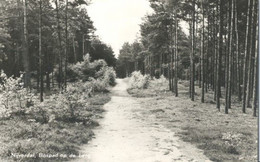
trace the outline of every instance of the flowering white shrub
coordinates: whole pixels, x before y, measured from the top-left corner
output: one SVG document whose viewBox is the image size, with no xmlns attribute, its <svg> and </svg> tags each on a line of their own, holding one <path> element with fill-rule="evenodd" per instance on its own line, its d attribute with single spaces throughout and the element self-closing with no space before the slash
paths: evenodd
<svg viewBox="0 0 260 162">
<path fill-rule="evenodd" d="M 1 79 L 0 90 L 0 117 L 10 117 L 12 114 L 19 113 L 23 114 L 27 108 L 33 105 L 33 101 L 36 96 L 35 95 L 31 93 L 23 87 L 22 78 L 22 74 L 19 78 L 7 77 L 7 75 L 2 71 L 1 70 L 0 81 Z"/>
<path fill-rule="evenodd" d="M 148 75 L 142 75 L 140 71 L 136 71 L 132 73 L 130 79 L 129 84 L 130 82 L 130 88 L 133 88 L 144 89 L 148 87 L 150 80 L 150 76 Z"/>
<path fill-rule="evenodd" d="M 160 90 L 167 90 L 168 88 L 168 80 L 163 76 L 165 75 L 161 75 L 160 78 L 151 80 L 150 83 L 151 86 L 152 84 L 154 88 Z"/>
</svg>

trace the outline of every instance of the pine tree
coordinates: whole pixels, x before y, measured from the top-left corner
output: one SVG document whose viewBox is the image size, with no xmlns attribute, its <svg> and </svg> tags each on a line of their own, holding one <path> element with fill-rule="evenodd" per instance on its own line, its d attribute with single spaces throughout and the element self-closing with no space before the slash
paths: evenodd
<svg viewBox="0 0 260 162">
<path fill-rule="evenodd" d="M 24 86 L 28 88 L 32 87 L 31 86 L 31 85 L 30 76 L 31 78 L 30 69 L 29 57 L 28 46 L 28 37 L 27 20 L 27 0 L 24 0 L 23 3 L 23 39 L 22 43 L 23 41 L 22 47 L 23 45 L 23 64 L 25 73 L 24 76 Z"/>
<path fill-rule="evenodd" d="M 205 26 L 205 22 L 204 18 L 205 20 L 204 4 L 204 0 L 202 0 L 201 7 L 202 5 L 202 37 L 201 42 L 202 40 L 201 47 L 201 52 L 202 50 L 201 55 L 201 81 L 202 79 L 201 83 L 202 81 L 201 85 L 202 83 L 201 94 L 201 102 L 204 103 L 204 99 L 205 87 L 205 66 L 204 68 L 205 64 L 205 50 L 204 46 L 205 47 L 204 43 L 205 41 L 204 42 L 205 32 L 204 30 Z"/>
<path fill-rule="evenodd" d="M 245 55 L 243 71 L 243 97 L 242 110 L 244 114 L 246 111 L 246 95 L 247 81 L 248 65 L 249 58 L 248 47 L 249 36 L 250 26 L 249 27 L 250 19 L 250 12 L 251 4 L 251 0 L 248 0 L 247 15 L 246 33 L 245 48 Z"/>
<path fill-rule="evenodd" d="M 221 89 L 221 82 L 222 76 L 221 78 L 222 71 L 221 73 L 222 63 L 222 58 L 223 42 L 223 10 L 224 0 L 220 0 L 219 7 L 220 11 L 219 12 L 219 28 L 218 26 L 219 32 L 219 38 L 218 42 L 219 46 L 218 49 L 219 49 L 218 54 L 218 61 L 217 74 L 218 72 L 217 77 L 217 105 L 216 105 L 220 112 L 220 105 Z"/>
</svg>

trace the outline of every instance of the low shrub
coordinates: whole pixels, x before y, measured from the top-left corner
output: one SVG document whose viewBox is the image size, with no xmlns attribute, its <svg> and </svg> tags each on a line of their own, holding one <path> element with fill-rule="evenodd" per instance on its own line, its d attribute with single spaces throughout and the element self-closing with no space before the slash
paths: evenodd
<svg viewBox="0 0 260 162">
<path fill-rule="evenodd" d="M 148 75 L 142 75 L 140 71 L 136 71 L 132 73 L 130 79 L 129 84 L 130 82 L 130 88 L 146 89 L 148 87 L 150 80 L 150 76 Z"/>
<path fill-rule="evenodd" d="M 109 85 L 111 78 L 114 78 L 115 76 L 113 69 L 108 67 L 104 67 L 99 70 L 101 77 L 97 79 L 93 78 L 90 78 L 90 81 L 85 82 L 81 81 L 70 83 L 68 83 L 66 91 L 61 92 L 52 94 L 42 102 L 40 102 L 38 96 L 30 92 L 27 89 L 23 88 L 22 82 L 22 76 L 18 78 L 8 77 L 2 72 L 1 77 L 2 84 L 0 85 L 0 89 L 2 93 L 0 93 L 0 119 L 6 119 L 10 118 L 14 116 L 21 116 L 27 120 L 35 121 L 41 123 L 48 123 L 56 121 L 73 122 L 78 122 L 87 123 L 91 114 L 86 109 L 88 105 L 88 99 L 92 96 L 94 92 L 101 91 L 105 91 Z"/>
<path fill-rule="evenodd" d="M 68 77 L 72 79 L 69 80 L 74 81 L 80 80 L 85 81 L 91 81 L 95 80 L 98 82 L 97 85 L 98 87 L 99 85 L 102 86 L 96 89 L 104 89 L 102 83 L 105 86 L 111 85 L 111 86 L 115 85 L 115 81 L 116 75 L 114 70 L 112 67 L 108 67 L 106 62 L 103 60 L 102 59 L 93 61 L 94 62 L 90 62 L 90 56 L 88 55 L 84 56 L 84 57 L 82 62 L 77 62 L 79 63 L 69 65 L 68 70 Z M 102 84 L 100 84 L 100 82 L 101 80 Z"/>
<path fill-rule="evenodd" d="M 85 111 L 86 107 L 88 104 L 88 99 L 91 95 L 92 91 L 90 87 L 85 86 L 85 83 L 81 82 L 75 82 L 77 83 L 72 83 L 67 85 L 67 90 L 62 92 L 63 93 L 56 93 L 49 96 L 49 98 L 44 100 L 44 102 L 35 102 L 33 106 L 29 107 L 27 110 L 27 114 L 29 114 L 30 118 L 32 118 L 39 122 L 46 123 L 55 121 L 59 121 L 80 122 L 80 121 L 85 122 L 85 120 L 88 120 L 89 114 Z"/>
<path fill-rule="evenodd" d="M 169 89 L 168 84 L 168 80 L 162 75 L 161 74 L 160 78 L 151 80 L 150 83 L 150 87 L 151 85 L 153 89 L 162 91 L 163 90 L 167 90 Z"/>
<path fill-rule="evenodd" d="M 0 78 L 1 82 L 0 87 L 0 118 L 8 118 L 15 114 L 19 115 L 20 114 L 25 114 L 27 108 L 31 106 L 36 97 L 33 93 L 31 93 L 26 89 L 23 86 L 22 80 L 23 76 L 21 74 L 21 76 L 17 78 L 11 77 L 7 77 L 7 75 L 2 71 L 1 70 Z"/>
</svg>

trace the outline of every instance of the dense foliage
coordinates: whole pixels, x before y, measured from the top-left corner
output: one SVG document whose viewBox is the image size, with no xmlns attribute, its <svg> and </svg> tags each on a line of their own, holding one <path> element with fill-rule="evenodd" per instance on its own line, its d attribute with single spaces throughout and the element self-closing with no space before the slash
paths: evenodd
<svg viewBox="0 0 260 162">
<path fill-rule="evenodd" d="M 19 77 L 21 71 L 25 72 L 24 78 L 28 78 L 32 82 L 27 85 L 25 81 L 25 86 L 37 87 L 40 92 L 41 81 L 43 81 L 43 88 L 50 90 L 51 86 L 57 83 L 61 89 L 66 87 L 67 75 L 67 66 L 70 64 L 74 64 L 79 61 L 83 61 L 83 58 L 88 52 L 91 57 L 92 61 L 100 59 L 104 59 L 109 66 L 115 67 L 116 57 L 115 59 L 114 53 L 110 46 L 100 41 L 98 37 L 94 34 L 95 29 L 86 9 L 89 4 L 89 0 L 74 0 L 70 1 L 60 0 L 2 0 L 0 4 L 0 69 L 3 69 L 8 76 L 14 75 L 15 77 Z M 56 80 L 50 77 L 54 71 L 58 73 Z"/>
<path fill-rule="evenodd" d="M 23 87 L 22 75 L 17 78 L 12 77 L 8 77 L 4 72 L 1 72 L 1 82 L 0 105 L 1 119 L 9 119 L 16 115 L 20 116 L 21 115 L 26 117 L 26 118 L 35 120 L 36 122 L 47 123 L 54 120 L 71 121 L 81 121 L 88 120 L 88 114 L 85 114 L 85 110 L 88 104 L 88 99 L 92 96 L 94 92 L 105 92 L 109 86 L 115 85 L 115 73 L 113 68 L 107 66 L 104 60 L 97 60 L 91 63 L 88 55 L 84 57 L 84 61 L 78 63 L 70 66 L 74 74 L 75 81 L 68 84 L 66 91 L 58 92 L 45 97 L 45 101 L 40 102 L 36 92 L 30 92 Z"/>
</svg>

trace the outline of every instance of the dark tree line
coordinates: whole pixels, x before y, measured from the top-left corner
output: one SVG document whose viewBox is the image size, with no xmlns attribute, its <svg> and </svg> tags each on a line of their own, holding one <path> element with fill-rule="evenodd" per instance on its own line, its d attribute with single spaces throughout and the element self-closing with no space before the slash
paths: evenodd
<svg viewBox="0 0 260 162">
<path fill-rule="evenodd" d="M 120 52 L 118 64 L 118 69 L 125 69 L 117 72 L 122 76 L 128 76 L 133 70 L 140 70 L 143 74 L 147 74 L 157 78 L 162 74 L 169 79 L 169 88 L 178 97 L 178 79 L 187 79 L 190 83 L 189 90 L 191 100 L 195 100 L 196 92 L 200 88 L 201 103 L 205 102 L 205 94 L 214 91 L 214 99 L 217 107 L 220 111 L 223 97 L 224 101 L 224 109 L 227 114 L 233 102 L 241 102 L 243 112 L 245 113 L 247 107 L 253 107 L 253 116 L 256 116 L 257 103 L 258 71 L 258 0 L 183 0 L 179 1 L 175 0 L 150 0 L 150 5 L 155 12 L 145 17 L 141 26 L 141 35 L 135 43 L 141 47 L 137 54 L 132 45 L 134 44 L 125 43 Z M 190 32 L 184 32 L 183 28 L 188 28 Z M 137 62 L 139 67 L 135 67 Z"/>
<path fill-rule="evenodd" d="M 68 65 L 83 60 L 83 56 L 88 53 L 91 55 L 92 60 L 101 59 L 105 59 L 109 66 L 115 66 L 116 60 L 112 48 L 99 40 L 99 39 L 94 33 L 95 29 L 86 9 L 86 7 L 89 3 L 89 1 L 83 0 L 75 0 L 71 1 L 65 0 L 1 0 L 0 5 L 0 68 L 4 70 L 7 75 L 19 76 L 21 71 L 24 72 L 24 84 L 28 89 L 37 88 L 40 93 L 40 99 L 43 100 L 43 95 L 44 89 L 49 90 L 57 85 L 60 90 L 66 89 L 68 78 Z"/>
</svg>

